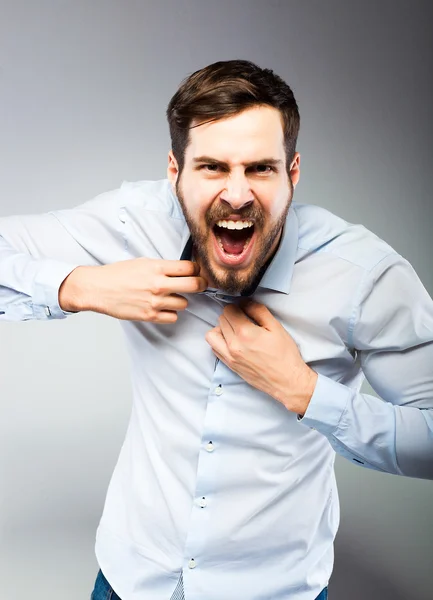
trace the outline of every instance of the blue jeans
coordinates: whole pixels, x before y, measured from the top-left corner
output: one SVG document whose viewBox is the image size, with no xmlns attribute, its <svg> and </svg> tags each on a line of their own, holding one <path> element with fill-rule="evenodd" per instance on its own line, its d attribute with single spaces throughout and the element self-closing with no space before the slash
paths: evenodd
<svg viewBox="0 0 433 600">
<path fill-rule="evenodd" d="M 104 576 L 101 570 L 99 570 L 96 580 L 94 589 L 91 596 L 91 600 L 121 600 L 113 590 L 108 582 Z M 317 600 L 328 600 L 328 589 L 329 588 L 325 587 L 316 599 Z"/>
</svg>

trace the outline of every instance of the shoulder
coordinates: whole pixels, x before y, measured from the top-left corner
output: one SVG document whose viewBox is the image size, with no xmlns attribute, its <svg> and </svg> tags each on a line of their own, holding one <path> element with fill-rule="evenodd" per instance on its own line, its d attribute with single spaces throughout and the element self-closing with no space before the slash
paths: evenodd
<svg viewBox="0 0 433 600">
<path fill-rule="evenodd" d="M 361 224 L 354 224 L 347 221 L 328 210 L 312 204 L 302 204 L 293 202 L 293 207 L 298 219 L 298 261 L 313 254 L 317 257 L 321 255 L 330 259 L 349 262 L 365 271 L 370 271 L 388 255 L 397 255 L 396 251 L 385 241 Z"/>
<path fill-rule="evenodd" d="M 172 189 L 170 182 L 166 179 L 152 181 L 150 180 L 131 182 L 124 181 L 118 191 L 121 204 L 129 211 L 136 209 L 159 213 L 163 216 L 184 220 L 183 214 L 178 200 Z"/>
</svg>

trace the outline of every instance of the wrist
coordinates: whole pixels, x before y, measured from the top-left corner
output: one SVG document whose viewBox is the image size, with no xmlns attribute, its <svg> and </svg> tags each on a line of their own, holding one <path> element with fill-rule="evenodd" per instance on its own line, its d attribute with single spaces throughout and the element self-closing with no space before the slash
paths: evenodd
<svg viewBox="0 0 433 600">
<path fill-rule="evenodd" d="M 305 364 L 306 368 L 296 380 L 296 386 L 293 386 L 293 378 L 290 387 L 286 387 L 285 392 L 280 400 L 286 408 L 292 412 L 296 413 L 302 417 L 306 412 L 314 392 L 318 378 L 318 374 L 312 369 Z"/>
<path fill-rule="evenodd" d="M 90 296 L 89 287 L 92 277 L 89 277 L 89 270 L 95 267 L 83 266 L 75 268 L 65 279 L 60 286 L 58 296 L 60 308 L 66 312 L 80 312 L 82 311 L 91 310 L 88 300 Z"/>
</svg>

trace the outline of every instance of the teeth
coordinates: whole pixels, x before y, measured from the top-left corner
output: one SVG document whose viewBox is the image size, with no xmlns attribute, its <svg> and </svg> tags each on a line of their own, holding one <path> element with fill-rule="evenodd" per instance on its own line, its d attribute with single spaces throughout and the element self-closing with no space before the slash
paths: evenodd
<svg viewBox="0 0 433 600">
<path fill-rule="evenodd" d="M 240 230 L 244 228 L 248 228 L 253 226 L 253 221 L 244 221 L 220 220 L 215 224 L 219 227 L 227 228 L 229 229 L 236 230 L 234 229 Z"/>
<path fill-rule="evenodd" d="M 224 251 L 223 245 L 220 237 L 219 236 L 215 236 L 221 249 Z"/>
</svg>

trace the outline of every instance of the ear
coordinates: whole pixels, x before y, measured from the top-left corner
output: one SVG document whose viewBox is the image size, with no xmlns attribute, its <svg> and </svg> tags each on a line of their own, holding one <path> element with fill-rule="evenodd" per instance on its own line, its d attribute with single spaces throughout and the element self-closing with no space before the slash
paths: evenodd
<svg viewBox="0 0 433 600">
<path fill-rule="evenodd" d="M 295 188 L 299 180 L 300 176 L 300 153 L 296 152 L 290 166 L 290 178 L 292 182 L 294 188 Z"/>
<path fill-rule="evenodd" d="M 179 171 L 177 162 L 171 149 L 168 155 L 167 177 L 171 184 L 174 192 L 175 190 Z"/>
</svg>

